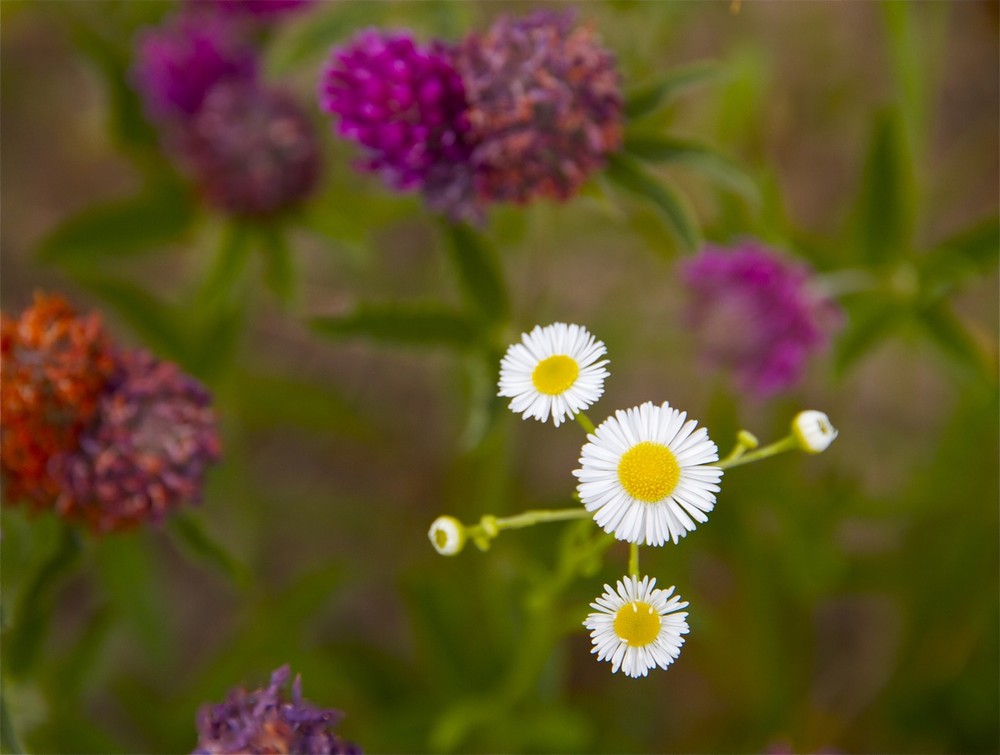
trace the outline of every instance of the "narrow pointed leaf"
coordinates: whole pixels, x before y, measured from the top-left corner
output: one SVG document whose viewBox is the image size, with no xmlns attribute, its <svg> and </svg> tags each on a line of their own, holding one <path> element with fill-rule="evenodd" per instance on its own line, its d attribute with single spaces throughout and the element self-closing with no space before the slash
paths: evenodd
<svg viewBox="0 0 1000 755">
<path fill-rule="evenodd" d="M 760 192 L 754 180 L 737 163 L 706 144 L 656 135 L 626 135 L 624 151 L 631 155 L 644 161 L 685 165 L 705 173 L 752 201 L 759 202 L 761 197 Z"/>
<path fill-rule="evenodd" d="M 91 268 L 100 259 L 145 253 L 181 239 L 189 230 L 195 215 L 194 207 L 184 186 L 172 181 L 161 181 L 133 197 L 93 206 L 70 218 L 57 227 L 40 245 L 37 256 L 44 262 Z"/>
<path fill-rule="evenodd" d="M 317 332 L 337 340 L 360 337 L 383 343 L 423 347 L 442 346 L 458 349 L 468 348 L 475 342 L 476 330 L 467 318 L 460 313 L 430 305 L 408 304 L 392 304 L 388 305 L 364 305 L 354 312 L 343 316 L 314 318 L 312 325 Z"/>
<path fill-rule="evenodd" d="M 963 282 L 978 275 L 986 274 L 995 268 L 1000 258 L 1000 218 L 995 216 L 944 242 L 927 254 L 920 262 L 920 272 L 925 296 L 932 301 L 947 294 Z"/>
<path fill-rule="evenodd" d="M 910 155 L 906 142 L 906 134 L 897 111 L 889 111 L 876 118 L 864 170 L 857 216 L 857 243 L 862 261 L 872 264 L 882 264 L 903 258 L 910 252 L 915 218 L 914 182 Z"/>
<path fill-rule="evenodd" d="M 296 278 L 294 260 L 285 232 L 280 228 L 268 228 L 263 231 L 262 246 L 262 252 L 264 256 L 264 282 L 268 287 L 283 304 L 288 304 L 293 301 L 295 294 Z"/>
<path fill-rule="evenodd" d="M 630 120 L 638 119 L 650 114 L 660 107 L 668 103 L 685 90 L 720 79 L 724 70 L 717 63 L 705 61 L 672 71 L 658 80 L 637 87 L 626 93 L 624 112 L 625 117 Z"/>
<path fill-rule="evenodd" d="M 920 310 L 917 314 L 917 321 L 925 335 L 946 355 L 958 364 L 983 376 L 996 379 L 996 371 L 993 359 L 948 306 L 943 302 Z"/>
<path fill-rule="evenodd" d="M 488 321 L 497 322 L 506 319 L 509 309 L 508 298 L 494 252 L 483 238 L 467 225 L 444 224 L 445 232 L 448 239 L 448 248 L 464 294 L 470 305 Z"/>
<path fill-rule="evenodd" d="M 246 588 L 250 582 L 250 573 L 246 566 L 232 555 L 227 549 L 210 535 L 201 520 L 194 515 L 186 512 L 179 512 L 169 518 L 168 528 L 185 550 L 198 560 L 219 572 L 240 588 Z"/>
<path fill-rule="evenodd" d="M 675 190 L 652 175 L 633 158 L 620 154 L 611 156 L 605 173 L 610 180 L 629 191 L 645 198 L 657 206 L 663 213 L 685 249 L 694 252 L 701 244 L 700 234 L 692 212 L 683 197 Z"/>
</svg>

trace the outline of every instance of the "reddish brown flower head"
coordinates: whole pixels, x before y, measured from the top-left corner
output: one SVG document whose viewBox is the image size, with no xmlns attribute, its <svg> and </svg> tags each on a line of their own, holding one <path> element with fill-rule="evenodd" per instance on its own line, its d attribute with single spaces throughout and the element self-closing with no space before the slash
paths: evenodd
<svg viewBox="0 0 1000 755">
<path fill-rule="evenodd" d="M 570 198 L 591 173 L 603 167 L 607 155 L 620 147 L 622 135 L 622 94 L 613 56 L 599 44 L 592 28 L 574 25 L 574 14 L 541 11 L 522 19 L 500 18 L 484 35 L 470 35 L 458 48 L 454 63 L 463 80 L 469 105 L 470 141 L 476 145 L 472 154 L 477 192 L 482 199 L 523 203 L 542 196 L 563 200 Z"/>
<path fill-rule="evenodd" d="M 51 465 L 62 486 L 56 510 L 62 517 L 83 522 L 97 532 L 115 531 L 146 523 L 157 523 L 176 508 L 200 500 L 206 470 L 220 458 L 220 445 L 216 417 L 206 388 L 171 362 L 162 361 L 139 349 L 117 353 L 117 370 L 103 396 L 94 420 L 79 436 L 79 448 L 54 460 Z"/>
<path fill-rule="evenodd" d="M 53 477 L 51 460 L 55 456 L 75 449 L 81 431 L 96 413 L 99 399 L 115 367 L 99 314 L 78 315 L 63 298 L 36 293 L 34 303 L 16 319 L 0 314 L 0 448 L 5 502 L 29 501 L 39 506 L 51 506 L 59 492 L 59 484 Z"/>
</svg>

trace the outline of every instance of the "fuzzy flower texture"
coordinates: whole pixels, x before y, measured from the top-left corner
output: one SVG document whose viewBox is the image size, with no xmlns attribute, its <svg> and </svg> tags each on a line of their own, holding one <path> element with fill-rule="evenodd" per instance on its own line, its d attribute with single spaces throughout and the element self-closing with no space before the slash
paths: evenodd
<svg viewBox="0 0 1000 755">
<path fill-rule="evenodd" d="M 207 468 L 219 458 L 220 446 L 211 399 L 204 387 L 172 364 L 161 361 L 142 351 L 116 351 L 106 337 L 97 314 L 78 316 L 62 298 L 39 295 L 18 320 L 2 316 L 3 339 L 0 431 L 5 503 L 29 502 L 37 509 L 50 508 L 66 520 L 83 523 L 96 532 L 109 532 L 161 520 L 170 510 L 198 500 Z"/>
<path fill-rule="evenodd" d="M 252 44 L 250 29 L 241 21 L 242 15 L 276 14 L 302 3 L 222 0 L 215 2 L 190 2 L 160 27 L 146 30 L 138 37 L 132 80 L 143 100 L 148 117 L 159 128 L 165 145 L 211 206 L 235 216 L 267 218 L 295 206 L 315 189 L 320 170 L 319 149 L 308 116 L 289 94 L 260 81 L 258 53 Z"/>
<path fill-rule="evenodd" d="M 696 257 L 683 263 L 682 275 L 691 296 L 686 318 L 696 334 L 705 360 L 711 367 L 733 371 L 743 389 L 763 398 L 790 388 L 800 381 L 810 358 L 826 350 L 831 332 L 839 325 L 841 317 L 837 304 L 817 292 L 809 267 L 784 258 L 755 242 L 747 242 L 732 249 L 708 248 Z"/>
<path fill-rule="evenodd" d="M 302 698 L 301 677 L 295 676 L 290 700 L 284 691 L 291 673 L 287 664 L 273 672 L 268 687 L 251 691 L 239 688 L 232 690 L 224 703 L 203 706 L 198 715 L 198 743 L 193 755 L 221 755 L 279 753 L 301 753 L 305 755 L 354 755 L 362 752 L 355 744 L 342 740 L 333 730 L 344 715 L 336 710 L 318 708 Z"/>
<path fill-rule="evenodd" d="M 510 201 L 523 204 L 543 196 L 562 201 L 572 196 L 589 175 L 603 166 L 607 155 L 621 147 L 622 94 L 613 56 L 599 45 L 592 29 L 575 25 L 573 14 L 541 11 L 520 19 L 500 18 L 485 34 L 473 34 L 452 47 L 439 41 L 421 48 L 408 34 L 366 30 L 346 46 L 334 51 L 320 86 L 321 107 L 338 118 L 337 133 L 360 144 L 366 153 L 362 168 L 380 174 L 394 189 L 419 189 L 430 207 L 457 220 L 477 220 L 489 202 Z"/>
</svg>

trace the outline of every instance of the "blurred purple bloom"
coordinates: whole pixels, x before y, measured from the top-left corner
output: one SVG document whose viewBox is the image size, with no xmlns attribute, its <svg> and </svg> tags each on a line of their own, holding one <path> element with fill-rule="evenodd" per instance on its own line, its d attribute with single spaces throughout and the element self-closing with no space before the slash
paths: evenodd
<svg viewBox="0 0 1000 755">
<path fill-rule="evenodd" d="M 450 51 L 440 42 L 421 49 L 407 33 L 385 33 L 366 29 L 345 46 L 334 50 L 322 79 L 320 97 L 322 108 L 338 117 L 337 131 L 340 135 L 361 144 L 367 151 L 363 169 L 380 174 L 392 187 L 402 190 L 414 188 L 425 190 L 432 205 L 453 215 L 465 215 L 465 207 L 472 199 L 468 164 L 471 148 L 467 141 L 466 101 L 462 81 L 452 64 Z"/>
<path fill-rule="evenodd" d="M 284 92 L 251 84 L 219 84 L 209 93 L 202 108 L 188 124 L 174 134 L 174 145 L 202 193 L 211 204 L 234 215 L 266 217 L 287 209 L 302 200 L 315 187 L 320 171 L 320 156 L 311 123 L 294 99 Z"/>
<path fill-rule="evenodd" d="M 265 18 L 272 18 L 290 12 L 296 11 L 311 4 L 314 0 L 189 0 L 189 4 L 199 7 L 207 6 L 213 9 L 228 13 Z"/>
<path fill-rule="evenodd" d="M 240 687 L 231 691 L 222 704 L 202 706 L 197 721 L 199 740 L 193 755 L 227 755 L 239 753 L 302 753 L 308 755 L 354 755 L 362 752 L 357 746 L 338 737 L 333 730 L 343 716 L 341 712 L 330 709 L 319 709 L 301 698 L 301 677 L 295 676 L 290 702 L 283 693 L 291 672 L 286 664 L 273 673 L 268 687 L 248 692 Z"/>
<path fill-rule="evenodd" d="M 114 531 L 147 522 L 160 522 L 169 511 L 200 499 L 205 471 L 220 457 L 220 444 L 209 392 L 196 380 L 183 373 L 177 365 L 157 359 L 143 350 L 122 352 L 118 357 L 118 367 L 89 427 L 80 435 L 78 450 L 53 461 L 63 480 L 63 490 L 56 507 L 74 513 L 100 531 Z"/>
<path fill-rule="evenodd" d="M 574 14 L 540 11 L 521 19 L 499 18 L 484 35 L 469 35 L 456 51 L 455 64 L 462 77 L 469 105 L 470 138 L 475 146 L 472 156 L 477 192 L 482 200 L 524 203 L 541 196 L 564 200 L 573 195 L 586 178 L 604 165 L 606 156 L 621 147 L 623 98 L 613 56 L 598 44 L 595 33 L 587 26 L 575 26 Z"/>
<path fill-rule="evenodd" d="M 743 389 L 763 397 L 785 390 L 799 381 L 810 357 L 826 349 L 829 334 L 840 322 L 840 311 L 836 304 L 818 293 L 811 281 L 811 270 L 805 265 L 787 260 L 755 242 L 746 242 L 732 249 L 707 248 L 696 257 L 682 263 L 682 276 L 691 293 L 687 316 L 696 333 L 702 353 L 712 367 L 734 371 Z"/>
<path fill-rule="evenodd" d="M 180 15 L 158 28 L 144 31 L 138 39 L 133 81 L 145 102 L 148 114 L 157 119 L 190 117 L 200 109 L 209 91 L 221 81 L 255 81 L 257 73 L 257 60 L 254 52 L 243 40 L 234 24 L 222 18 L 200 15 L 194 16 Z"/>
</svg>

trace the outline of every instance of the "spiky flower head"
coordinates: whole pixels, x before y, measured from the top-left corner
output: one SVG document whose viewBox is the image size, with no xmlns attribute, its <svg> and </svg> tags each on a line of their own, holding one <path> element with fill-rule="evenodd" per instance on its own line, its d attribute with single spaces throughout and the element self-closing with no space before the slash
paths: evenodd
<svg viewBox="0 0 1000 755">
<path fill-rule="evenodd" d="M 452 52 L 442 42 L 420 47 L 409 33 L 386 33 L 373 29 L 362 31 L 345 46 L 335 49 L 321 79 L 320 106 L 337 118 L 337 133 L 363 146 L 365 153 L 362 169 L 378 174 L 392 187 L 400 190 L 423 189 L 434 208 L 459 217 L 468 212 L 467 206 L 472 200 L 471 170 L 468 163 L 472 148 L 466 137 L 469 128 L 464 85 L 452 62 Z"/>
<path fill-rule="evenodd" d="M 199 501 L 206 469 L 220 457 L 220 444 L 210 395 L 198 381 L 184 374 L 176 364 L 159 360 L 143 350 L 119 353 L 118 369 L 101 401 L 95 418 L 80 435 L 78 449 L 53 461 L 63 486 L 56 508 L 67 519 L 83 522 L 98 532 L 116 531 L 146 522 L 160 522 L 167 513 L 184 504 Z"/>
<path fill-rule="evenodd" d="M 11 503 L 24 499 L 40 506 L 51 506 L 59 490 L 59 484 L 51 472 L 51 458 L 76 447 L 80 433 L 97 411 L 98 401 L 114 369 L 108 343 L 99 314 L 78 315 L 63 297 L 36 293 L 32 304 L 16 320 L 0 313 L 0 464 L 4 485 L 4 501 Z"/>
<path fill-rule="evenodd" d="M 305 198 L 315 186 L 320 172 L 319 151 L 310 121 L 294 99 L 285 92 L 248 83 L 222 83 L 211 90 L 199 112 L 186 126 L 175 134 L 175 147 L 206 200 L 223 211 L 240 216 L 267 217 L 290 208 Z"/>
<path fill-rule="evenodd" d="M 700 350 L 711 367 L 734 371 L 743 390 L 765 397 L 789 388 L 800 380 L 809 359 L 827 348 L 830 334 L 840 322 L 840 308 L 817 290 L 811 270 L 804 264 L 785 259 L 757 242 L 749 241 L 732 248 L 708 247 L 696 257 L 682 263 L 682 276 L 690 292 L 687 317 L 698 337 Z"/>
<path fill-rule="evenodd" d="M 354 755 L 362 751 L 354 744 L 343 740 L 333 731 L 344 715 L 338 710 L 318 708 L 302 698 L 301 678 L 297 675 L 293 683 L 290 700 L 285 690 L 291 672 L 286 664 L 274 672 L 267 687 L 249 692 L 242 688 L 232 689 L 224 703 L 202 706 L 197 719 L 199 739 L 193 755 L 227 755 L 239 753 L 301 753 L 305 755 Z"/>
<path fill-rule="evenodd" d="M 613 56 L 600 45 L 592 28 L 576 25 L 573 12 L 540 11 L 519 20 L 501 16 L 485 34 L 470 34 L 456 50 L 455 65 L 462 77 L 469 106 L 470 138 L 475 146 L 472 156 L 477 191 L 481 199 L 524 203 L 542 196 L 562 200 L 572 196 L 590 174 L 604 165 L 606 156 L 621 147 L 623 98 Z"/>
<path fill-rule="evenodd" d="M 186 120 L 198 112 L 210 90 L 220 83 L 228 81 L 255 81 L 257 74 L 257 58 L 234 23 L 226 18 L 202 14 L 179 14 L 158 28 L 146 30 L 139 36 L 132 79 L 144 102 L 149 115 L 157 120 L 172 119 Z"/>
</svg>

